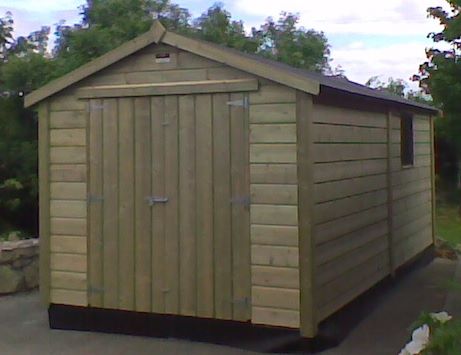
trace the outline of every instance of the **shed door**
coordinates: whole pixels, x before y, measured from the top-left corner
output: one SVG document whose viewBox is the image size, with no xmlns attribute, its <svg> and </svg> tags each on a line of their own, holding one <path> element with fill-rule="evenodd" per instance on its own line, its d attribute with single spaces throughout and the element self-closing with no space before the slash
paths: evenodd
<svg viewBox="0 0 461 355">
<path fill-rule="evenodd" d="M 250 253 L 249 230 L 248 112 L 241 104 L 246 101 L 245 94 L 205 94 L 201 95 L 169 96 L 108 99 L 93 99 L 89 101 L 89 298 L 90 306 L 98 307 L 242 320 L 250 320 Z"/>
</svg>

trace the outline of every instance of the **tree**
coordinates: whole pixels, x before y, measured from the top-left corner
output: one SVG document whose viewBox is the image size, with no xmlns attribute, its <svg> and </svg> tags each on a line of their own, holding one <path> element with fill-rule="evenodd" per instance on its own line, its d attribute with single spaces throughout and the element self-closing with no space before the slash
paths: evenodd
<svg viewBox="0 0 461 355">
<path fill-rule="evenodd" d="M 305 69 L 321 72 L 330 70 L 329 61 L 330 52 L 327 38 L 323 32 L 318 32 L 312 29 L 308 30 L 302 27 L 297 27 L 299 20 L 299 16 L 291 13 L 282 12 L 276 23 L 271 17 L 267 19 L 265 24 L 262 25 L 259 30 L 253 29 L 252 32 L 253 37 L 261 43 L 258 53 L 263 56 L 274 60 L 283 62 L 292 66 Z"/>
<path fill-rule="evenodd" d="M 428 9 L 429 16 L 439 21 L 442 26 L 442 31 L 430 33 L 428 37 L 432 39 L 435 44 L 440 43 L 448 44 L 451 49 L 445 50 L 440 50 L 436 48 L 431 48 L 426 51 L 427 57 L 427 61 L 420 66 L 419 75 L 416 75 L 414 79 L 420 82 L 420 86 L 428 93 L 432 96 L 435 105 L 443 111 L 443 116 L 435 122 L 436 134 L 436 140 L 443 142 L 444 146 L 450 146 L 456 153 L 458 162 L 461 161 L 461 0 L 446 0 L 450 6 L 450 10 L 446 11 L 441 7 L 432 7 Z M 461 177 L 459 168 L 461 163 L 458 163 L 458 181 Z"/>
</svg>

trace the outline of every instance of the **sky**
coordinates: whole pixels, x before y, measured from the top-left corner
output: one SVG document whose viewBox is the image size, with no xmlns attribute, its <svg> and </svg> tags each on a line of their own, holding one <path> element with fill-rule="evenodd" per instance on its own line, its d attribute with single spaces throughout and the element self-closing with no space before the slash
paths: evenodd
<svg viewBox="0 0 461 355">
<path fill-rule="evenodd" d="M 433 6 L 446 6 L 446 0 L 388 0 L 384 1 L 360 0 L 331 0 L 327 1 L 311 0 L 227 0 L 222 2 L 227 10 L 231 12 L 233 19 L 243 20 L 247 29 L 258 27 L 268 17 L 278 18 L 281 11 L 300 13 L 300 24 L 306 28 L 324 32 L 331 46 L 332 69 L 340 65 L 349 79 L 364 84 L 371 76 L 379 76 L 384 82 L 390 77 L 408 80 L 412 75 L 417 73 L 419 65 L 425 60 L 425 48 L 432 46 L 432 41 L 427 38 L 427 33 L 440 30 L 439 24 L 434 20 L 427 18 L 426 8 Z M 28 34 L 44 25 L 52 26 L 63 18 L 69 23 L 79 22 L 79 7 L 85 0 L 0 0 L 0 16 L 7 11 L 11 11 L 15 20 L 16 36 Z M 216 1 L 212 0 L 178 0 L 173 2 L 190 10 L 194 16 L 198 16 Z M 415 84 L 410 83 L 411 87 L 416 88 Z"/>
</svg>

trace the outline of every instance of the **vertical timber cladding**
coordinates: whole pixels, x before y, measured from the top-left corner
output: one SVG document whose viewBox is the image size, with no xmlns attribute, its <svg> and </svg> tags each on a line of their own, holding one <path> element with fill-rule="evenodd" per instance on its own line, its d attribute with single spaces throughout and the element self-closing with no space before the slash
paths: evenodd
<svg viewBox="0 0 461 355">
<path fill-rule="evenodd" d="M 50 270 L 50 289 L 49 302 L 85 306 L 88 302 L 87 297 L 87 246 L 86 197 L 87 193 L 86 144 L 86 127 L 87 115 L 86 104 L 65 93 L 54 97 L 49 102 L 42 105 L 48 105 L 49 163 L 49 222 L 50 229 L 49 266 L 42 265 L 42 270 Z M 41 159 L 44 153 L 40 151 Z"/>
<path fill-rule="evenodd" d="M 271 83 L 261 85 L 260 91 L 250 94 L 250 166 L 251 200 L 251 261 L 252 283 L 252 323 L 300 328 L 300 312 L 298 230 L 297 142 L 296 123 L 296 90 Z"/>
<path fill-rule="evenodd" d="M 90 100 L 89 160 L 90 180 L 89 226 L 90 236 L 89 260 L 90 280 L 89 298 L 91 306 L 148 312 L 165 313 L 246 321 L 250 319 L 250 292 L 249 209 L 247 204 L 249 192 L 248 151 L 248 118 L 245 106 L 230 106 L 229 102 L 243 102 L 246 95 L 236 93 Z"/>
<path fill-rule="evenodd" d="M 393 211 L 394 243 L 393 248 L 395 264 L 397 268 L 425 249 L 432 244 L 432 185 L 431 128 L 431 117 L 419 115 L 413 115 L 414 153 L 414 162 L 413 166 L 402 167 L 400 155 L 400 143 L 401 139 L 400 124 L 400 114 L 392 113 L 391 118 L 392 135 L 391 160 Z"/>
</svg>

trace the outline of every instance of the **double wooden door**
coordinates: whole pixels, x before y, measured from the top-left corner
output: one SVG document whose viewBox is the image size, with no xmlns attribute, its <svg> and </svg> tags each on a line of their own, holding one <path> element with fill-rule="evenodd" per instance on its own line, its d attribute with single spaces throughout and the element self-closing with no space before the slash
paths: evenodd
<svg viewBox="0 0 461 355">
<path fill-rule="evenodd" d="M 89 213 L 88 283 L 90 306 L 117 309 L 241 320 L 250 320 L 250 252 L 249 229 L 248 121 L 245 94 L 218 94 L 96 99 L 89 100 L 89 135 L 88 139 L 89 173 L 88 209 Z"/>
</svg>

